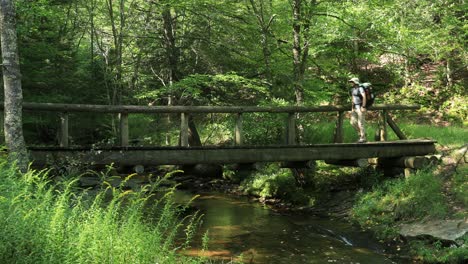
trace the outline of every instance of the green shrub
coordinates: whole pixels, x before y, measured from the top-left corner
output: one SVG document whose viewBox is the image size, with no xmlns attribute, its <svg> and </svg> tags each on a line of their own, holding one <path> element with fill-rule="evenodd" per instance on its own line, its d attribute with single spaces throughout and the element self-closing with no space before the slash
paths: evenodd
<svg viewBox="0 0 468 264">
<path fill-rule="evenodd" d="M 364 227 L 375 230 L 380 237 L 387 238 L 396 235 L 396 230 L 392 227 L 397 220 L 411 220 L 420 219 L 426 217 L 440 218 L 446 215 L 447 209 L 444 198 L 442 194 L 442 182 L 429 171 L 421 171 L 406 179 L 394 179 L 388 180 L 371 191 L 367 193 L 362 194 L 352 211 L 352 217 Z"/>
<path fill-rule="evenodd" d="M 178 255 L 175 250 L 176 246 L 185 247 L 187 242 L 176 242 L 176 237 L 184 227 L 189 240 L 193 232 L 189 230 L 195 226 L 194 221 L 198 219 L 196 215 L 181 219 L 179 211 L 172 201 L 171 192 L 167 192 L 162 198 L 156 199 L 147 193 L 154 193 L 156 185 L 142 187 L 142 191 L 123 190 L 119 188 L 103 187 L 95 196 L 75 188 L 77 180 L 54 183 L 47 180 L 47 172 L 43 171 L 38 172 L 30 171 L 24 175 L 19 175 L 15 167 L 1 161 L 0 166 L 0 253 L 0 263 L 175 263 L 195 261 Z"/>
<path fill-rule="evenodd" d="M 302 189 L 296 185 L 296 181 L 290 169 L 281 168 L 276 164 L 270 164 L 262 170 L 254 173 L 240 183 L 240 188 L 246 193 L 264 198 L 277 198 L 284 199 L 291 202 L 298 203 L 302 203 L 307 202 L 307 198 Z"/>
<path fill-rule="evenodd" d="M 430 243 L 423 241 L 417 240 L 410 243 L 412 249 L 412 253 L 425 263 L 465 263 L 466 259 L 468 259 L 468 251 L 465 246 L 468 241 L 468 235 L 465 235 L 463 239 L 463 245 L 458 247 L 447 247 L 443 246 L 441 242 L 437 241 Z"/>
</svg>

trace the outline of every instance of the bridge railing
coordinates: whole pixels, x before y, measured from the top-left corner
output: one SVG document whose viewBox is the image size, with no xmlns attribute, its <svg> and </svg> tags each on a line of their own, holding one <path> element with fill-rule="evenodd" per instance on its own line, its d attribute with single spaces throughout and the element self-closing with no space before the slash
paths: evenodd
<svg viewBox="0 0 468 264">
<path fill-rule="evenodd" d="M 69 114 L 78 112 L 99 113 L 113 113 L 119 115 L 119 124 L 120 142 L 121 146 L 125 147 L 129 145 L 129 125 L 128 118 L 129 114 L 143 113 L 180 114 L 180 145 L 185 147 L 189 145 L 188 140 L 189 131 L 188 118 L 190 114 L 205 113 L 230 113 L 236 115 L 236 119 L 234 133 L 234 140 L 236 145 L 243 145 L 243 135 L 242 126 L 244 113 L 284 113 L 288 114 L 286 129 L 287 139 L 287 144 L 296 144 L 296 113 L 337 112 L 337 119 L 333 139 L 334 143 L 343 143 L 343 127 L 344 113 L 350 110 L 350 106 L 285 106 L 281 107 L 275 106 L 172 106 L 146 106 L 124 105 L 119 106 L 109 105 L 69 104 L 43 103 L 25 103 L 23 105 L 23 111 L 43 111 L 60 113 L 61 126 L 59 138 L 60 147 L 69 147 Z M 381 141 L 387 140 L 387 126 L 388 124 L 400 139 L 407 139 L 387 112 L 393 110 L 416 110 L 420 108 L 418 105 L 374 105 L 367 110 L 372 111 L 379 111 L 379 123 L 378 136 Z M 3 104 L 0 104 L 0 110 L 3 110 Z"/>
</svg>

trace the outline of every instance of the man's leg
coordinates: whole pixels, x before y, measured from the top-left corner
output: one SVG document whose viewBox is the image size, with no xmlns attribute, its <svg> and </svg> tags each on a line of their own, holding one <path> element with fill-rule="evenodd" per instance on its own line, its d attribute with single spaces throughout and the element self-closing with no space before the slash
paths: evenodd
<svg viewBox="0 0 468 264">
<path fill-rule="evenodd" d="M 366 141 L 367 139 L 366 140 L 365 122 L 365 112 L 362 112 L 360 108 L 358 109 L 356 109 L 358 120 L 358 124 L 360 136 L 360 141 Z"/>
<path fill-rule="evenodd" d="M 354 111 L 351 111 L 350 123 L 354 129 L 355 129 L 358 134 L 360 133 L 360 129 L 358 123 L 358 113 L 357 115 L 356 110 L 352 110 Z"/>
</svg>

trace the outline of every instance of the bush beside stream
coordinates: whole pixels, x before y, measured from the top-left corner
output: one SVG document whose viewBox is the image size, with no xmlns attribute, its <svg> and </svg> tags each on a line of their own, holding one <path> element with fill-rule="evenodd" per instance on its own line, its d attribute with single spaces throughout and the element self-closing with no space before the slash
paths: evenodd
<svg viewBox="0 0 468 264">
<path fill-rule="evenodd" d="M 93 195 L 75 187 L 77 180 L 71 181 L 66 180 L 55 183 L 49 181 L 47 173 L 31 171 L 24 175 L 20 175 L 15 167 L 1 161 L 0 169 L 0 263 L 200 263 L 199 259 L 183 257 L 175 252 L 176 247 L 182 248 L 187 246 L 196 225 L 196 216 L 181 218 L 180 211 L 171 201 L 171 192 L 167 192 L 160 200 L 149 195 L 157 185 L 143 187 L 141 191 L 134 191 L 111 187 L 106 185 Z M 185 232 L 188 241 L 176 241 L 176 235 Z"/>
</svg>

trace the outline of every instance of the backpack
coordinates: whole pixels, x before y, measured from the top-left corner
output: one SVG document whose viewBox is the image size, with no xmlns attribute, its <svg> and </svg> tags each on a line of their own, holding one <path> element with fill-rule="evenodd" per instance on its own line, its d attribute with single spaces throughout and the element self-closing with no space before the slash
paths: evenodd
<svg viewBox="0 0 468 264">
<path fill-rule="evenodd" d="M 372 106 L 372 103 L 373 105 L 375 99 L 375 95 L 372 89 L 372 84 L 368 82 L 366 83 L 364 83 L 360 84 L 360 88 L 361 86 L 364 90 L 366 95 L 366 107 Z"/>
</svg>

